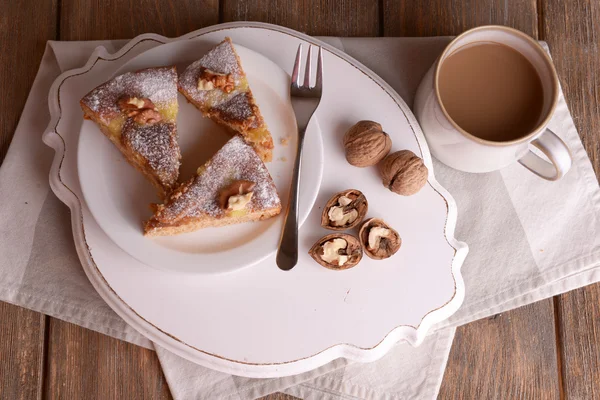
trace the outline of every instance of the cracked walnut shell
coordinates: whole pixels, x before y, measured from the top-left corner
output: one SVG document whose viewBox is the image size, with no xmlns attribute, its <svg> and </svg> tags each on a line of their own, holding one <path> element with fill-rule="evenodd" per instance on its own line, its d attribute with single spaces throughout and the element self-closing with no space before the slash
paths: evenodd
<svg viewBox="0 0 600 400">
<path fill-rule="evenodd" d="M 426 183 L 428 178 L 428 169 L 424 164 L 422 159 L 409 150 L 403 150 L 388 155 L 379 165 L 379 170 L 382 177 L 383 185 L 392 191 L 400 195 L 409 196 L 419 192 Z"/>
<path fill-rule="evenodd" d="M 358 225 L 364 218 L 368 210 L 368 203 L 363 193 L 355 189 L 349 189 L 333 195 L 323 209 L 321 220 L 321 226 L 327 229 L 340 231 L 350 229 Z"/>
<path fill-rule="evenodd" d="M 389 153 L 392 143 L 388 134 L 384 132 L 380 124 L 372 121 L 363 120 L 358 122 L 348 130 L 344 137 L 343 142 L 347 161 L 352 165 L 359 167 L 365 167 L 375 165 L 379 162 Z"/>
<path fill-rule="evenodd" d="M 373 259 L 379 260 L 388 258 L 395 254 L 400 249 L 402 241 L 397 231 L 392 228 L 381 219 L 372 218 L 364 222 L 359 232 L 359 240 L 367 256 Z"/>
<path fill-rule="evenodd" d="M 351 268 L 355 266 L 361 261 L 363 253 L 361 245 L 358 239 L 352 235 L 341 233 L 334 233 L 323 237 L 316 242 L 310 250 L 309 253 L 314 260 L 321 265 L 327 268 L 335 270 L 342 270 Z"/>
</svg>

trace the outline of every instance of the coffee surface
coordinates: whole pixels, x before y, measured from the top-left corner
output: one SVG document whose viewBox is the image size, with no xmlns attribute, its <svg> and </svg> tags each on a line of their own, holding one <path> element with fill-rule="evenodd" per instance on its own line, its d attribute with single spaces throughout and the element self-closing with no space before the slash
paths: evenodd
<svg viewBox="0 0 600 400">
<path fill-rule="evenodd" d="M 520 138 L 533 131 L 540 121 L 544 96 L 540 77 L 532 64 L 520 53 L 505 45 L 493 43 L 481 43 L 457 50 L 442 62 L 439 73 L 439 91 L 442 104 L 451 118 L 463 129 L 474 136 L 491 141 L 508 141 Z"/>
</svg>

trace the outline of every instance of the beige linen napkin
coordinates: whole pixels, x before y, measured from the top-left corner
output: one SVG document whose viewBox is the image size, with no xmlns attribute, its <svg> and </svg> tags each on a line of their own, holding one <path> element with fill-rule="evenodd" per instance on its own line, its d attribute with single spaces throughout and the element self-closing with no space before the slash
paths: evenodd
<svg viewBox="0 0 600 400">
<path fill-rule="evenodd" d="M 441 324 L 418 349 L 400 343 L 382 360 L 369 364 L 351 364 L 344 360 L 337 360 L 314 371 L 291 377 L 276 379 L 248 379 L 215 372 L 188 362 L 160 348 L 156 349 L 173 395 L 176 399 L 203 398 L 250 399 L 276 391 L 283 391 L 304 398 L 431 398 L 437 395 L 454 333 L 454 326 L 526 304 L 600 280 L 600 189 L 562 96 L 550 127 L 565 140 L 574 154 L 573 170 L 559 182 L 545 182 L 517 164 L 490 174 L 476 175 L 461 173 L 436 163 L 436 177 L 455 197 L 459 210 L 456 237 L 470 244 L 470 253 L 462 269 L 467 289 L 464 305 L 451 319 Z M 0 197 L 5 205 L 0 211 L 0 300 L 20 305 L 151 349 L 153 344 L 122 321 L 96 294 L 82 271 L 73 246 L 68 209 L 49 191 L 48 174 L 53 152 L 40 141 L 49 119 L 45 97 L 52 82 L 62 71 L 82 66 L 96 46 L 102 45 L 110 52 L 117 51 L 126 41 L 99 42 L 50 42 L 44 57 L 7 156 L 0 169 Z M 367 65 L 393 86 L 410 106 L 420 79 L 449 40 L 445 38 L 324 38 Z"/>
</svg>

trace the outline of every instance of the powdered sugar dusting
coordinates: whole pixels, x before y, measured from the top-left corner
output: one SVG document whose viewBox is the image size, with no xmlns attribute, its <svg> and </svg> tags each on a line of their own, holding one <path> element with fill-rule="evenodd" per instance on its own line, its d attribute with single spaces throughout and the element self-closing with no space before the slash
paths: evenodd
<svg viewBox="0 0 600 400">
<path fill-rule="evenodd" d="M 129 118 L 124 125 L 122 135 L 122 142 L 124 146 L 128 147 L 145 158 L 150 168 L 159 179 L 162 185 L 166 187 L 171 188 L 175 185 L 178 177 L 180 162 L 180 152 L 177 140 L 177 135 L 175 123 L 159 123 L 147 125 L 142 125 L 138 124 Z"/>
<path fill-rule="evenodd" d="M 204 171 L 191 182 L 183 185 L 188 188 L 184 193 L 180 188 L 175 191 L 175 195 L 170 198 L 157 220 L 163 223 L 174 223 L 185 217 L 198 217 L 202 215 L 207 215 L 218 218 L 225 216 L 225 212 L 219 207 L 218 199 L 220 190 L 236 180 L 248 180 L 256 183 L 251 201 L 246 207 L 251 211 L 256 211 L 279 207 L 281 203 L 274 183 L 266 167 L 250 145 L 245 142 L 240 136 L 234 136 L 229 142 L 222 147 L 204 167 Z"/>
<path fill-rule="evenodd" d="M 214 107 L 214 110 L 219 111 L 219 117 L 226 121 L 245 121 L 256 115 L 255 112 L 248 98 L 248 93 L 241 93 L 228 101 L 220 104 Z M 249 126 L 253 128 L 258 126 L 259 119 L 255 118 L 253 123 Z"/>
<path fill-rule="evenodd" d="M 202 67 L 221 74 L 232 74 L 236 75 L 240 73 L 240 70 L 235 53 L 230 40 L 224 40 L 201 58 L 198 62 Z"/>
<path fill-rule="evenodd" d="M 209 94 L 215 103 L 225 102 L 241 92 L 235 88 L 231 93 L 226 93 L 220 90 L 204 91 L 198 90 L 198 80 L 204 68 L 222 74 L 232 74 L 236 87 L 240 84 L 241 79 L 245 76 L 238 62 L 231 40 L 227 38 L 207 53 L 199 60 L 189 65 L 180 77 L 179 82 L 180 87 L 190 96 L 196 101 L 202 102 L 207 100 Z"/>
<path fill-rule="evenodd" d="M 110 119 L 120 113 L 117 103 L 118 99 L 126 95 L 141 98 L 148 98 L 158 107 L 165 106 L 177 100 L 177 72 L 175 67 L 157 67 L 123 74 L 99 86 L 83 97 L 82 102 L 101 117 L 106 124 L 110 123 Z"/>
</svg>

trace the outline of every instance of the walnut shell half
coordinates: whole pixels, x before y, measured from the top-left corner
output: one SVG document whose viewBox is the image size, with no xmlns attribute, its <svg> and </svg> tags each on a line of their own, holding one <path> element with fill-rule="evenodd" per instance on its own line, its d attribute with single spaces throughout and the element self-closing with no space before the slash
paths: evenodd
<svg viewBox="0 0 600 400">
<path fill-rule="evenodd" d="M 335 270 L 342 270 L 351 268 L 357 265 L 362 260 L 363 251 L 360 243 L 358 239 L 352 235 L 341 233 L 334 233 L 323 237 L 316 242 L 308 252 L 314 260 L 321 265 L 327 268 Z"/>
<path fill-rule="evenodd" d="M 400 249 L 402 241 L 397 231 L 392 228 L 381 219 L 372 218 L 364 222 L 359 232 L 359 236 L 360 242 L 367 256 L 373 259 L 379 260 L 388 258 L 395 254 Z"/>
<path fill-rule="evenodd" d="M 327 229 L 339 231 L 350 229 L 358 225 L 364 218 L 368 210 L 368 203 L 363 193 L 355 189 L 350 189 L 337 193 L 331 197 L 324 207 L 321 220 L 321 226 Z"/>
</svg>

